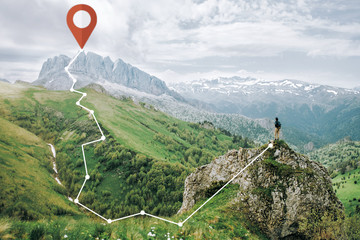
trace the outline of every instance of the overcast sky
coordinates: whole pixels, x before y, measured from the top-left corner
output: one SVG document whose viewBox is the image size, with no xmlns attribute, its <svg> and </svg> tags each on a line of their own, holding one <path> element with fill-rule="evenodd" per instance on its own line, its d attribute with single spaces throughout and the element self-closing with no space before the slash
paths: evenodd
<svg viewBox="0 0 360 240">
<path fill-rule="evenodd" d="M 75 0 L 0 0 L 0 77 L 13 81 L 19 79 L 31 82 L 36 79 L 43 63 L 47 58 L 62 54 L 72 57 L 80 49 L 66 24 L 66 14 L 71 7 L 79 3 L 84 3 L 93 7 L 97 13 L 98 23 L 85 47 L 85 51 L 91 51 L 115 60 L 119 58 L 167 82 L 193 80 L 200 78 L 213 78 L 221 76 L 250 76 L 270 80 L 277 80 L 288 78 L 345 87 L 360 86 L 360 0 L 233 0 Z"/>
</svg>

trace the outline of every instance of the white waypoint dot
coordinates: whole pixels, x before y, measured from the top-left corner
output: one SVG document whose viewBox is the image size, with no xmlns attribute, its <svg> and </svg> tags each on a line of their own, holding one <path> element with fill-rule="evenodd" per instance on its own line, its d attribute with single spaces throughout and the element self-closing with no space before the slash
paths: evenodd
<svg viewBox="0 0 360 240">
<path fill-rule="evenodd" d="M 87 93 L 83 93 L 83 96 L 86 97 L 87 95 Z"/>
<path fill-rule="evenodd" d="M 273 144 L 271 143 L 267 146 L 269 146 L 269 148 L 273 148 Z"/>
<path fill-rule="evenodd" d="M 80 102 L 76 102 L 76 105 L 80 106 Z"/>
<path fill-rule="evenodd" d="M 94 114 L 94 110 L 90 110 L 90 113 L 93 114 Z"/>
<path fill-rule="evenodd" d="M 106 221 L 110 224 L 113 222 L 111 221 L 113 220 L 109 219 Z"/>
<path fill-rule="evenodd" d="M 73 92 L 75 90 L 72 88 L 71 87 L 70 92 Z"/>
<path fill-rule="evenodd" d="M 89 180 L 90 178 L 89 174 L 88 176 L 87 174 L 85 177 L 86 180 Z"/>
<path fill-rule="evenodd" d="M 80 202 L 78 201 L 80 200 L 76 199 L 75 198 L 74 203 L 78 204 Z"/>
<path fill-rule="evenodd" d="M 143 210 L 141 210 L 140 213 L 141 215 L 145 215 L 145 211 Z"/>
<path fill-rule="evenodd" d="M 104 136 L 102 136 L 101 139 L 103 141 L 107 138 Z"/>
<path fill-rule="evenodd" d="M 183 225 L 182 221 L 181 223 L 180 221 L 178 224 L 179 227 L 182 227 Z"/>
<path fill-rule="evenodd" d="M 75 25 L 79 28 L 85 28 L 90 24 L 91 18 L 88 12 L 81 10 L 77 12 L 76 12 L 73 18 L 73 21 Z"/>
</svg>

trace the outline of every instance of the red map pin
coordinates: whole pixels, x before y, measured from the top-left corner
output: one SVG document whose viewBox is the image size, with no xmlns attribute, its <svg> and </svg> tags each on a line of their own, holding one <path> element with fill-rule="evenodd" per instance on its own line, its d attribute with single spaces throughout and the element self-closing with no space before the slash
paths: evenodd
<svg viewBox="0 0 360 240">
<path fill-rule="evenodd" d="M 97 21 L 97 17 L 96 13 L 93 8 L 87 5 L 83 4 L 78 4 L 80 5 L 76 5 L 69 10 L 67 16 L 67 24 L 72 33 L 77 41 L 82 50 L 94 29 L 96 25 Z M 87 26 L 83 28 L 77 27 L 74 23 L 74 15 L 80 11 L 86 11 L 90 16 L 90 24 Z"/>
</svg>

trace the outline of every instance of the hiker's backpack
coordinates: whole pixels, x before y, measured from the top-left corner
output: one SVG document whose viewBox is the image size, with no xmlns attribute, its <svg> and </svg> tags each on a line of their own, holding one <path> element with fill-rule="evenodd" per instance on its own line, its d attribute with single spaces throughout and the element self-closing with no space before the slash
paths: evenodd
<svg viewBox="0 0 360 240">
<path fill-rule="evenodd" d="M 277 128 L 281 128 L 281 124 L 280 121 L 276 121 L 275 126 Z"/>
</svg>

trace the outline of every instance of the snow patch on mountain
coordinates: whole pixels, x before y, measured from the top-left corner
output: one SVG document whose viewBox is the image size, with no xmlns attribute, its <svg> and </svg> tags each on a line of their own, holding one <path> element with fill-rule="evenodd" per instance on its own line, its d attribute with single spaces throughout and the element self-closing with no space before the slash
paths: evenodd
<svg viewBox="0 0 360 240">
<path fill-rule="evenodd" d="M 233 78 L 218 78 L 211 80 L 202 79 L 186 83 L 179 83 L 171 85 L 171 87 L 180 93 L 186 94 L 189 92 L 196 94 L 196 93 L 213 92 L 221 93 L 226 95 L 237 94 L 249 95 L 253 94 L 256 95 L 260 93 L 266 94 L 281 93 L 285 93 L 294 94 L 300 96 L 309 96 L 320 93 L 335 95 L 359 94 L 360 93 L 356 90 L 347 89 L 315 84 L 312 84 L 296 80 L 291 80 L 287 79 L 278 81 L 267 81 L 251 78 L 231 77 Z"/>
</svg>

